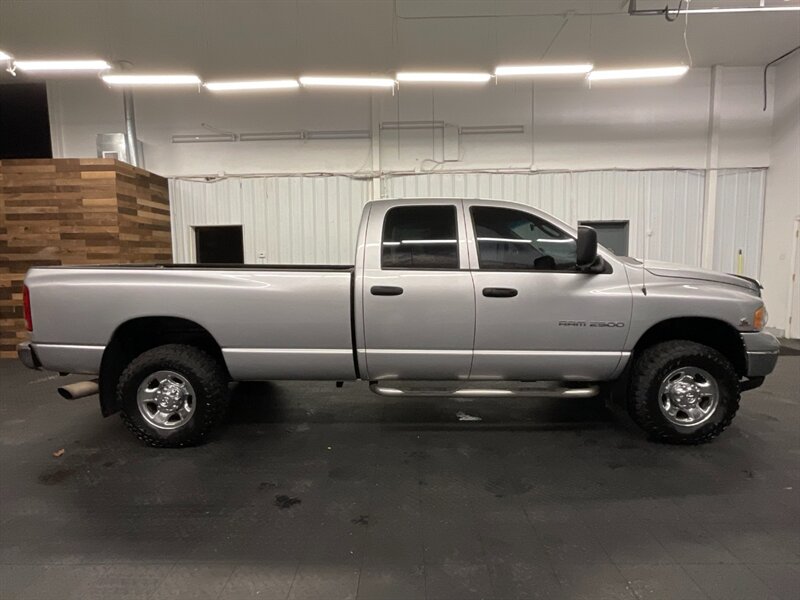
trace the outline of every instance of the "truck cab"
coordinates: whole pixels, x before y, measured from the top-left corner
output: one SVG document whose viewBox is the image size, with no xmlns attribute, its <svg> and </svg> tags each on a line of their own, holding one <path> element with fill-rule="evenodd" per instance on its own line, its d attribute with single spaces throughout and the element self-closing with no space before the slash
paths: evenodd
<svg viewBox="0 0 800 600">
<path fill-rule="evenodd" d="M 597 268 L 578 267 L 577 230 L 527 206 L 505 202 L 473 200 L 430 200 L 422 203 L 418 200 L 378 201 L 367 204 L 362 222 L 356 256 L 356 315 L 363 315 L 363 325 L 357 329 L 360 366 L 370 379 L 511 380 L 603 381 L 613 379 L 624 366 L 631 352 L 624 350 L 633 304 L 627 271 L 606 249 L 597 248 Z"/>
</svg>

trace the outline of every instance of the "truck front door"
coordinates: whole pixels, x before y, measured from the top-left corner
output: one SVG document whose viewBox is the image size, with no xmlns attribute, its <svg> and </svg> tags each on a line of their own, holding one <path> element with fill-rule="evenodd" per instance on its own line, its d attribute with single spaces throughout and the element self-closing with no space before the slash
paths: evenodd
<svg viewBox="0 0 800 600">
<path fill-rule="evenodd" d="M 467 379 L 470 371 L 475 323 L 475 296 L 467 257 L 466 230 L 460 200 L 432 200 L 423 204 L 418 201 L 405 204 L 376 202 L 371 206 L 365 243 L 362 279 L 357 287 L 363 311 L 363 346 L 357 343 L 357 352 L 365 355 L 369 379 Z"/>
<path fill-rule="evenodd" d="M 623 357 L 622 349 L 630 322 L 632 306 L 631 292 L 624 269 L 607 265 L 606 272 L 595 274 L 579 272 L 576 268 L 576 240 L 556 225 L 532 212 L 504 207 L 483 205 L 478 201 L 464 201 L 465 218 L 469 223 L 469 245 L 472 261 L 476 300 L 476 331 L 471 379 L 602 381 L 614 375 Z"/>
</svg>

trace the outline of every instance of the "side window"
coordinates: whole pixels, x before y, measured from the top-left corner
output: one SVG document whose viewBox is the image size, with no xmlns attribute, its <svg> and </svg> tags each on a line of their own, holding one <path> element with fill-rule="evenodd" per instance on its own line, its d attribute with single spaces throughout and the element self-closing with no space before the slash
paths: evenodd
<svg viewBox="0 0 800 600">
<path fill-rule="evenodd" d="M 490 207 L 472 207 L 471 212 L 478 249 L 479 265 L 481 269 L 496 270 L 573 270 L 576 266 L 576 240 L 564 232 L 545 221 L 527 213 L 511 209 Z"/>
<path fill-rule="evenodd" d="M 382 268 L 407 269 L 459 269 L 456 206 L 405 206 L 393 208 L 388 211 L 385 218 L 383 232 L 381 262 Z"/>
</svg>

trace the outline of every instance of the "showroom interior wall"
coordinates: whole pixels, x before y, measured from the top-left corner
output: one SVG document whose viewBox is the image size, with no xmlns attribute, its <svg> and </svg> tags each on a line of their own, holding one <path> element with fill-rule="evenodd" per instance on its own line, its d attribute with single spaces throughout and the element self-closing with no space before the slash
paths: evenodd
<svg viewBox="0 0 800 600">
<path fill-rule="evenodd" d="M 250 142 L 172 143 L 173 134 L 249 133 L 348 131 L 371 135 L 378 143 L 381 171 L 495 168 L 547 170 L 574 170 L 628 168 L 706 168 L 712 69 L 696 68 L 678 81 L 590 84 L 581 79 L 537 82 L 509 81 L 466 87 L 400 86 L 399 91 L 290 90 L 271 93 L 214 95 L 194 89 L 135 90 L 137 129 L 144 148 L 145 167 L 165 176 L 310 172 L 369 173 L 373 168 L 373 139 L 317 139 Z M 757 67 L 721 67 L 718 93 L 719 168 L 766 167 L 770 159 L 772 108 L 762 112 L 762 70 Z M 65 156 L 95 155 L 97 134 L 123 130 L 122 94 L 95 79 L 48 82 L 54 151 Z M 458 134 L 450 128 L 522 125 L 522 134 Z M 448 129 L 387 129 L 395 122 L 436 121 L 448 125 Z"/>
<path fill-rule="evenodd" d="M 312 97 L 300 93 L 300 102 L 315 102 L 322 113 L 327 102 L 350 98 L 353 114 L 347 123 L 354 130 L 371 130 L 378 148 L 369 139 L 173 144 L 165 152 L 175 161 L 189 154 L 192 168 L 173 177 L 175 260 L 193 260 L 193 225 L 245 223 L 245 260 L 256 262 L 351 262 L 354 230 L 364 198 L 377 197 L 462 194 L 511 199 L 538 206 L 575 225 L 579 219 L 625 219 L 631 222 L 631 251 L 634 256 L 702 265 L 704 184 L 707 155 L 712 70 L 699 69 L 676 83 L 591 88 L 584 82 L 506 84 L 471 90 L 400 90 L 398 94 L 326 93 Z M 742 273 L 759 276 L 765 168 L 768 164 L 771 139 L 771 104 L 762 112 L 761 69 L 751 68 L 721 69 L 717 119 L 719 184 L 712 259 L 708 267 L 739 271 L 738 254 L 742 249 Z M 381 123 L 422 121 L 426 119 L 463 126 L 522 124 L 523 134 L 460 135 L 458 160 L 444 161 L 445 132 L 439 128 L 381 129 Z M 268 229 L 259 228 L 243 211 L 256 211 L 263 216 L 278 208 L 288 224 L 302 215 L 314 232 L 323 227 L 328 237 L 347 232 L 328 254 L 320 254 L 322 246 L 285 241 L 289 235 L 284 223 L 265 217 Z M 240 180 L 220 169 L 226 180 L 211 184 L 191 175 L 214 175 L 214 167 L 229 160 L 242 173 L 243 163 L 253 167 L 252 174 Z M 294 182 L 284 174 L 302 172 L 341 173 L 334 184 L 311 185 L 308 174 Z M 334 190 L 324 212 L 313 212 L 325 190 Z M 253 175 L 272 171 L 278 179 L 255 184 Z M 327 128 L 342 127 L 342 115 L 328 114 Z M 229 97 L 226 104 L 249 105 L 253 97 Z M 342 209 L 342 187 L 350 189 L 351 205 Z M 177 131 L 166 116 L 159 126 L 167 133 Z M 327 224 L 334 209 L 346 226 Z M 268 99 L 288 110 L 289 97 Z M 273 161 L 271 170 L 249 161 Z M 302 237 L 302 230 L 290 228 L 293 237 Z M 325 129 L 325 122 L 315 121 L 312 126 Z M 293 212 L 287 202 L 299 202 Z"/>
<path fill-rule="evenodd" d="M 141 138 L 163 142 L 144 146 L 148 166 L 171 172 L 174 256 L 177 262 L 194 260 L 194 226 L 214 224 L 243 224 L 245 261 L 257 263 L 351 263 L 354 239 L 362 203 L 376 197 L 464 194 L 517 200 L 545 209 L 575 226 L 582 219 L 620 219 L 630 221 L 631 255 L 656 260 L 668 260 L 760 277 L 765 180 L 772 144 L 772 99 L 762 112 L 761 68 L 717 68 L 718 86 L 712 95 L 713 70 L 697 69 L 678 82 L 632 86 L 589 86 L 583 82 L 499 84 L 472 90 L 401 90 L 397 93 L 329 92 L 313 96 L 303 92 L 257 101 L 251 97 L 211 98 L 191 92 L 181 114 L 147 113 L 148 102 L 164 105 L 164 94 L 151 98 L 152 92 L 137 95 Z M 274 123 L 261 129 L 277 131 L 282 112 L 285 128 L 368 131 L 371 138 L 187 144 L 172 144 L 170 135 L 203 131 L 175 124 L 213 110 L 228 111 L 243 123 L 259 119 L 243 109 L 268 102 Z M 467 134 L 452 136 L 443 128 L 390 129 L 391 122 L 427 121 L 455 126 L 522 125 L 523 134 Z M 715 173 L 715 212 L 708 214 L 706 174 Z M 168 105 L 182 101 L 186 91 L 167 94 Z M 712 235 L 710 253 L 704 260 L 704 236 Z M 709 163 L 712 128 L 717 150 Z M 297 103 L 310 105 L 299 116 Z M 303 114 L 321 115 L 302 123 Z M 69 115 L 83 110 L 72 104 Z M 61 88 L 80 85 L 58 83 Z M 102 88 L 102 94 L 117 94 Z"/>
<path fill-rule="evenodd" d="M 800 244 L 797 233 L 800 228 L 800 54 L 796 53 L 775 67 L 774 100 L 774 117 L 771 132 L 770 165 L 766 193 L 764 228 L 770 233 L 764 238 L 761 276 L 764 287 L 764 296 L 770 312 L 770 322 L 773 327 L 784 329 L 794 337 L 800 337 L 800 317 L 797 296 L 800 292 L 800 264 L 793 257 L 797 252 L 796 244 Z M 789 332 L 789 313 L 791 304 L 795 306 L 792 322 L 793 327 Z"/>
<path fill-rule="evenodd" d="M 519 173 L 493 173 L 487 172 L 387 174 L 380 178 L 380 197 L 477 197 L 513 200 L 539 208 L 575 226 L 581 220 L 628 220 L 630 229 L 630 255 L 698 266 L 702 264 L 705 172 L 701 170 L 610 170 L 575 172 Z M 233 177 L 211 182 L 173 178 L 170 182 L 174 256 L 175 262 L 195 262 L 194 227 L 208 225 L 243 225 L 244 261 L 257 264 L 303 263 L 312 264 L 352 264 L 355 248 L 355 237 L 363 205 L 373 196 L 372 179 L 343 176 L 280 176 L 272 177 Z M 765 169 L 734 169 L 721 172 L 717 200 L 716 227 L 721 234 L 715 237 L 714 268 L 731 272 L 739 271 L 738 254 L 742 251 L 742 274 L 759 276 Z"/>
</svg>

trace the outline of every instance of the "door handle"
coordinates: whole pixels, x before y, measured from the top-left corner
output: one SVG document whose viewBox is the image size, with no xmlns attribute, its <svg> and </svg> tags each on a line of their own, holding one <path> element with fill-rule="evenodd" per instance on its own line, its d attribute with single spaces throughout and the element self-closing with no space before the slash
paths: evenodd
<svg viewBox="0 0 800 600">
<path fill-rule="evenodd" d="M 370 290 L 372 295 L 381 296 L 397 296 L 403 294 L 403 288 L 394 286 L 372 286 Z"/>
<path fill-rule="evenodd" d="M 518 295 L 518 290 L 511 288 L 493 287 L 483 288 L 483 296 L 487 297 L 504 298 L 514 297 Z"/>
</svg>

